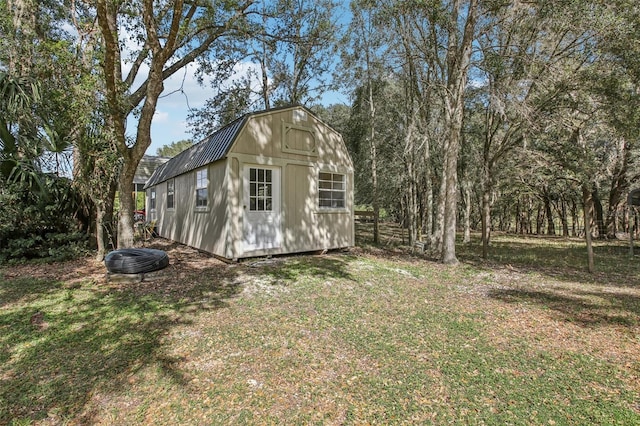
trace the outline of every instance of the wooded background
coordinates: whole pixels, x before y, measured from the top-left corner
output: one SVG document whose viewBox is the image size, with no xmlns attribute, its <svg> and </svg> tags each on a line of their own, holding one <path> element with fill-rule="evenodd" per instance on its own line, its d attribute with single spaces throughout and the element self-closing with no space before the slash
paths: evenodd
<svg viewBox="0 0 640 426">
<path fill-rule="evenodd" d="M 133 199 L 119 196 L 117 220 L 114 216 L 116 193 L 129 195 L 135 169 L 151 143 L 151 122 L 166 79 L 196 62 L 199 75 L 211 80 L 211 98 L 203 108 L 191 111 L 189 119 L 195 141 L 244 113 L 289 104 L 304 104 L 343 134 L 356 166 L 356 203 L 375 211 L 374 238 L 377 243 L 380 212 L 407 226 L 410 243 L 425 241 L 430 251 L 445 263 L 456 263 L 456 231 L 468 242 L 472 229 L 482 232 L 484 258 L 489 255 L 491 231 L 585 237 L 592 269 L 591 236 L 609 238 L 638 229 L 625 199 L 640 177 L 637 161 L 640 117 L 640 6 L 632 0 L 595 1 L 417 0 L 410 1 L 354 0 L 349 4 L 328 0 L 202 1 L 0 0 L 0 218 L 0 250 L 4 256 L 37 256 L 36 252 L 76 244 L 85 235 L 94 235 L 100 259 L 109 245 L 127 247 L 133 244 Z M 351 104 L 321 105 L 319 101 L 327 91 L 346 93 Z M 246 74 L 229 81 L 238 63 L 251 64 Z M 127 118 L 137 122 L 133 135 L 124 131 Z"/>
</svg>

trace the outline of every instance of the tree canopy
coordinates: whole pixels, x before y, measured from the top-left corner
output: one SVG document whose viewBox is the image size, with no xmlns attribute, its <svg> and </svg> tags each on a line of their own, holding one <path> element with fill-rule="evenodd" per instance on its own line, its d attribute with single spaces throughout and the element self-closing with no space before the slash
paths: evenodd
<svg viewBox="0 0 640 426">
<path fill-rule="evenodd" d="M 192 146 L 193 145 L 193 141 L 189 139 L 181 140 L 172 142 L 157 149 L 156 153 L 158 156 L 169 157 L 173 157 Z"/>
<path fill-rule="evenodd" d="M 100 245 L 113 240 L 122 248 L 133 244 L 133 200 L 128 197 L 137 165 L 151 143 L 151 123 L 166 80 L 194 62 L 203 81 L 209 81 L 211 97 L 203 108 L 191 111 L 189 120 L 196 140 L 247 112 L 300 102 L 315 109 L 326 121 L 343 132 L 356 166 L 356 202 L 373 207 L 376 227 L 382 209 L 406 226 L 411 244 L 424 240 L 430 253 L 445 263 L 456 263 L 455 244 L 459 230 L 467 241 L 472 228 L 481 231 L 484 257 L 489 257 L 492 230 L 615 238 L 621 231 L 634 232 L 637 226 L 625 207 L 625 195 L 640 179 L 637 161 L 640 111 L 640 6 L 630 0 L 563 2 L 503 2 L 472 0 L 430 1 L 352 0 L 349 8 L 332 0 L 241 0 L 194 3 L 180 1 L 79 1 L 66 8 L 61 2 L 0 1 L 0 167 L 3 185 L 18 181 L 37 186 L 44 174 L 71 176 L 94 220 L 92 228 Z M 350 105 L 320 105 L 328 90 L 339 91 L 350 98 Z M 177 141 L 158 150 L 159 155 L 172 156 L 189 146 L 190 141 Z M 116 191 L 120 195 L 118 229 L 109 229 Z M 127 135 L 125 123 L 134 118 L 135 130 Z"/>
</svg>

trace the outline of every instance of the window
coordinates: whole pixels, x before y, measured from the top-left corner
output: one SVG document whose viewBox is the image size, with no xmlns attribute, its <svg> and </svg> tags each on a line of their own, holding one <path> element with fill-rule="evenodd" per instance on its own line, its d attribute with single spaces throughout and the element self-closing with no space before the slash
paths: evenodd
<svg viewBox="0 0 640 426">
<path fill-rule="evenodd" d="M 150 210 L 155 210 L 156 208 L 156 188 L 154 187 L 150 189 L 149 204 Z"/>
<path fill-rule="evenodd" d="M 272 170 L 255 168 L 250 168 L 249 175 L 249 211 L 272 211 L 273 207 L 273 195 Z"/>
<path fill-rule="evenodd" d="M 173 209 L 175 204 L 174 203 L 175 183 L 175 179 L 171 179 L 167 181 L 167 209 Z"/>
<path fill-rule="evenodd" d="M 207 168 L 196 171 L 196 207 L 206 207 L 208 204 L 208 177 Z"/>
<path fill-rule="evenodd" d="M 319 172 L 319 208 L 345 208 L 346 190 L 345 192 L 346 184 L 345 175 L 341 174 L 324 172 Z"/>
</svg>

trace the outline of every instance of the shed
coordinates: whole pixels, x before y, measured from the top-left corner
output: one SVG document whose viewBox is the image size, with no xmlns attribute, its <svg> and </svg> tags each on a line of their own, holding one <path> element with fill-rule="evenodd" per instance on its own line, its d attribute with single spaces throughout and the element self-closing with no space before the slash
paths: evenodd
<svg viewBox="0 0 640 426">
<path fill-rule="evenodd" d="M 166 157 L 144 155 L 139 164 L 134 175 L 132 192 L 134 200 L 135 209 L 138 209 L 139 205 L 144 206 L 146 203 L 144 197 L 139 197 L 139 194 L 145 195 L 144 188 L 146 183 L 157 168 L 170 159 Z"/>
<path fill-rule="evenodd" d="M 145 186 L 147 219 L 156 221 L 157 233 L 161 236 L 199 249 L 227 259 L 232 259 L 350 247 L 354 245 L 353 191 L 353 164 L 341 135 L 303 106 L 293 106 L 247 114 L 226 125 L 201 142 L 184 151 L 157 168 Z"/>
</svg>

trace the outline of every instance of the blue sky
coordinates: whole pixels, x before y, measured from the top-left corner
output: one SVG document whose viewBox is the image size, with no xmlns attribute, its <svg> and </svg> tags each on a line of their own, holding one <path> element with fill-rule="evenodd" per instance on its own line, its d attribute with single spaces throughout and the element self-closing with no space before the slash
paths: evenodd
<svg viewBox="0 0 640 426">
<path fill-rule="evenodd" d="M 199 108 L 203 106 L 208 98 L 213 95 L 207 85 L 203 86 L 199 85 L 194 76 L 196 68 L 196 64 L 192 64 L 165 81 L 165 89 L 158 102 L 151 129 L 152 142 L 145 154 L 150 155 L 156 155 L 157 149 L 163 146 L 179 140 L 192 138 L 197 142 L 206 135 L 195 137 L 188 132 L 187 119 L 189 108 Z M 328 105 L 338 103 L 349 103 L 348 96 L 337 92 L 329 92 L 321 100 L 321 104 Z M 130 115 L 127 125 L 127 135 L 135 136 L 135 127 L 138 121 Z M 247 71 L 242 68 L 250 65 L 239 65 L 237 71 L 239 75 Z"/>
<path fill-rule="evenodd" d="M 187 130 L 187 118 L 190 108 L 201 108 L 208 97 L 207 88 L 199 85 L 194 76 L 196 68 L 196 64 L 191 64 L 183 70 L 175 74 L 164 82 L 165 88 L 158 102 L 151 129 L 152 142 L 146 153 L 150 155 L 155 155 L 158 148 L 179 140 L 193 138 Z M 132 115 L 128 117 L 127 128 L 127 133 L 130 137 L 135 135 L 136 118 Z M 142 75 L 146 70 L 141 70 Z"/>
<path fill-rule="evenodd" d="M 151 127 L 151 144 L 147 150 L 147 155 L 156 155 L 156 151 L 162 146 L 183 139 L 194 139 L 197 143 L 201 138 L 192 136 L 187 127 L 187 117 L 189 113 L 189 108 L 201 108 L 207 99 L 214 95 L 207 85 L 203 86 L 199 85 L 194 75 L 196 68 L 196 64 L 192 64 L 165 81 L 165 88 L 158 103 Z M 326 105 L 349 102 L 348 95 L 336 92 L 329 92 L 319 102 Z M 135 135 L 137 121 L 133 117 L 129 117 L 127 124 L 127 134 L 131 136 Z M 237 71 L 239 75 L 248 70 L 240 65 Z"/>
<path fill-rule="evenodd" d="M 163 82 L 165 89 L 158 102 L 151 129 L 152 142 L 146 152 L 147 155 L 156 155 L 157 149 L 170 143 L 184 139 L 192 139 L 198 142 L 207 135 L 193 135 L 188 132 L 187 119 L 189 108 L 194 109 L 203 107 L 206 100 L 215 95 L 206 80 L 203 85 L 198 84 L 195 75 L 197 65 L 193 63 Z M 324 95 L 319 102 L 324 105 L 340 103 L 349 104 L 349 99 L 347 95 L 339 92 L 329 92 Z M 338 12 L 338 21 L 343 25 L 347 25 L 350 18 L 348 2 L 344 1 Z M 250 67 L 254 67 L 257 65 L 247 62 L 238 64 L 235 71 L 238 76 L 245 76 Z M 127 135 L 134 138 L 137 122 L 132 114 L 128 119 L 127 126 Z M 130 44 L 133 52 L 139 49 L 133 37 L 128 37 L 125 31 L 123 37 L 124 44 Z M 143 64 L 138 74 L 146 76 L 148 71 Z M 131 66 L 125 62 L 122 67 L 125 76 Z M 134 83 L 133 88 L 134 91 L 137 83 Z"/>
</svg>

